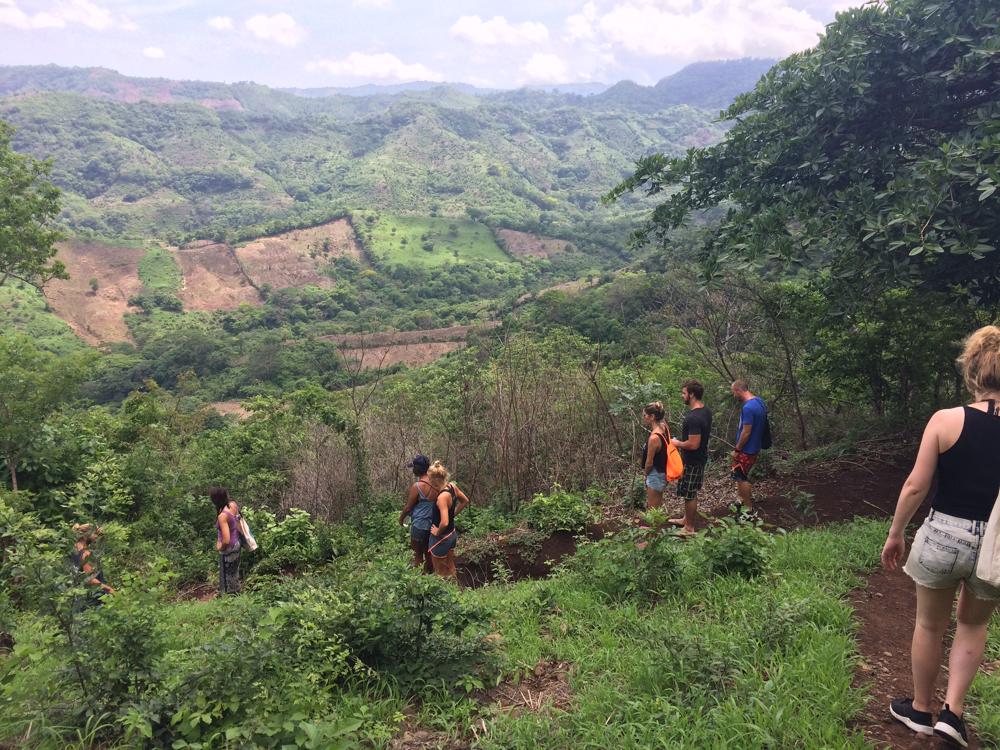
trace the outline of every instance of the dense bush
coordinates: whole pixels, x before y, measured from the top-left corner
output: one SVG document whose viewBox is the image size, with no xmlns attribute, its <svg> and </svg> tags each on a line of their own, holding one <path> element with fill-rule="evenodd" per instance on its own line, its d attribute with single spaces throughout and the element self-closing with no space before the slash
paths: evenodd
<svg viewBox="0 0 1000 750">
<path fill-rule="evenodd" d="M 661 593 L 675 583 L 680 574 L 680 559 L 675 535 L 657 532 L 625 531 L 599 541 L 579 543 L 575 555 L 568 558 L 559 566 L 559 570 L 572 577 L 582 587 L 595 589 L 610 599 L 646 598 Z"/>
<path fill-rule="evenodd" d="M 568 492 L 556 486 L 549 494 L 537 493 L 520 511 L 521 517 L 528 526 L 536 530 L 549 533 L 558 531 L 575 532 L 583 531 L 588 524 L 596 520 L 596 511 L 581 495 Z"/>
<path fill-rule="evenodd" d="M 708 570 L 715 574 L 722 575 L 736 574 L 748 578 L 752 578 L 762 574 L 767 570 L 769 557 L 768 553 L 774 538 L 762 530 L 760 521 L 754 521 L 745 515 L 738 518 L 722 518 L 704 534 L 700 538 L 700 550 L 705 559 Z"/>
</svg>

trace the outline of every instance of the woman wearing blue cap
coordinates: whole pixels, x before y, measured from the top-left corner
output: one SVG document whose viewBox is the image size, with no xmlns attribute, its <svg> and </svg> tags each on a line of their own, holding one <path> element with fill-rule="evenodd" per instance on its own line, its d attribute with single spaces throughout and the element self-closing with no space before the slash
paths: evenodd
<svg viewBox="0 0 1000 750">
<path fill-rule="evenodd" d="M 433 511 L 438 492 L 428 481 L 428 471 L 430 467 L 430 461 L 426 455 L 418 454 L 406 465 L 413 470 L 416 480 L 408 490 L 406 502 L 399 517 L 399 525 L 403 525 L 407 515 L 411 517 L 410 534 L 411 548 L 414 554 L 413 563 L 414 567 L 422 567 L 427 574 L 433 572 L 432 559 L 428 550 Z"/>
</svg>

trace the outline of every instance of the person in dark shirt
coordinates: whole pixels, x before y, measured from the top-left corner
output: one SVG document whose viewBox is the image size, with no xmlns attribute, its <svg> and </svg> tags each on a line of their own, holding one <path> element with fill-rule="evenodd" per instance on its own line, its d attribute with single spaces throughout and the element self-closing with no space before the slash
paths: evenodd
<svg viewBox="0 0 1000 750">
<path fill-rule="evenodd" d="M 750 391 L 746 381 L 737 380 L 732 383 L 731 390 L 735 400 L 741 405 L 739 425 L 736 437 L 735 448 L 733 452 L 732 475 L 737 487 L 738 496 L 737 510 L 741 507 L 753 513 L 752 486 L 749 476 L 761 450 L 767 413 L 767 409 L 763 400 Z"/>
<path fill-rule="evenodd" d="M 702 486 L 708 457 L 708 445 L 711 433 L 712 421 L 712 411 L 703 404 L 704 387 L 698 380 L 689 380 L 683 384 L 681 390 L 682 400 L 690 408 L 683 421 L 681 437 L 671 439 L 672 444 L 681 451 L 684 467 L 684 472 L 677 485 L 677 496 L 684 501 L 684 517 L 670 519 L 670 524 L 683 527 L 683 533 L 691 534 L 695 532 L 695 520 L 697 516 L 697 495 Z"/>
</svg>

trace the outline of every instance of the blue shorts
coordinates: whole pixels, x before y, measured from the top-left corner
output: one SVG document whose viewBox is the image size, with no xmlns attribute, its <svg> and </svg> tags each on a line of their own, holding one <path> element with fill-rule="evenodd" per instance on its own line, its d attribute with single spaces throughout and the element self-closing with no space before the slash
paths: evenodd
<svg viewBox="0 0 1000 750">
<path fill-rule="evenodd" d="M 654 469 L 645 478 L 645 486 L 650 489 L 657 492 L 662 492 L 666 489 L 667 483 L 665 472 L 660 472 Z"/>
<path fill-rule="evenodd" d="M 457 542 L 457 531 L 453 530 L 447 535 L 442 538 L 440 538 L 432 533 L 429 538 L 429 550 L 432 556 L 438 558 L 446 557 L 450 551 L 454 549 Z"/>
</svg>

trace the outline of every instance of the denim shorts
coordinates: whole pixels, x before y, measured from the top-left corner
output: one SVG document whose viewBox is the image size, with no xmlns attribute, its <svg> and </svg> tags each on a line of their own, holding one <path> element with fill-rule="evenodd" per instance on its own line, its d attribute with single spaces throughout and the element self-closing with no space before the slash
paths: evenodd
<svg viewBox="0 0 1000 750">
<path fill-rule="evenodd" d="M 444 558 L 454 549 L 457 541 L 457 531 L 453 530 L 443 537 L 438 537 L 432 533 L 429 538 L 429 551 L 434 558 Z"/>
<path fill-rule="evenodd" d="M 916 584 L 932 589 L 950 588 L 962 580 L 971 593 L 981 600 L 1000 601 L 1000 590 L 976 577 L 975 570 L 987 522 L 969 520 L 931 510 L 915 537 L 909 556 L 903 570 Z"/>
<path fill-rule="evenodd" d="M 667 483 L 665 472 L 660 472 L 654 469 L 645 477 L 645 486 L 657 492 L 662 492 L 666 489 Z"/>
</svg>

